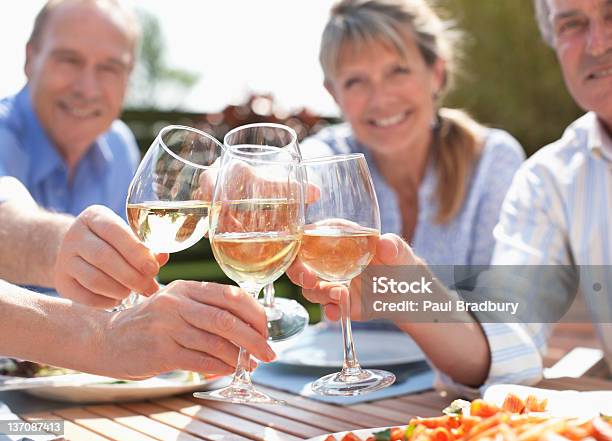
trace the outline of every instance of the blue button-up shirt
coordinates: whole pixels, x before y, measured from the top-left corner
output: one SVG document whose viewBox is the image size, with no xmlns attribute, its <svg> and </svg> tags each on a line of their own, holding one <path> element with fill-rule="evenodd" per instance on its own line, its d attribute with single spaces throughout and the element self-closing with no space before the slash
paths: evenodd
<svg viewBox="0 0 612 441">
<path fill-rule="evenodd" d="M 125 205 L 128 187 L 139 161 L 139 153 L 135 139 L 131 131 L 123 122 L 116 120 L 107 132 L 98 137 L 78 163 L 71 182 L 68 179 L 68 168 L 42 127 L 32 106 L 29 90 L 26 86 L 16 95 L 0 100 L 0 176 L 13 176 L 20 180 L 28 189 L 37 203 L 43 207 L 53 211 L 77 215 L 87 207 L 94 204 L 106 205 L 125 219 Z"/>
</svg>

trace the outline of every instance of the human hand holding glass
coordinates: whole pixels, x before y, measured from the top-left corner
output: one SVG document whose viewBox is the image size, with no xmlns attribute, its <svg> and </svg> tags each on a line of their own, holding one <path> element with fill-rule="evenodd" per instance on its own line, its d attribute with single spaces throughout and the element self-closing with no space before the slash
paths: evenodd
<svg viewBox="0 0 612 441">
<path fill-rule="evenodd" d="M 235 146 L 225 151 L 222 159 L 211 210 L 209 237 L 215 258 L 224 272 L 256 299 L 263 287 L 279 278 L 293 261 L 299 249 L 304 221 L 303 214 L 303 184 L 300 177 L 299 161 L 285 151 L 268 147 L 252 146 Z M 198 398 L 244 403 L 280 404 L 281 402 L 255 389 L 251 382 L 248 368 L 251 355 L 242 348 L 239 354 L 238 365 L 231 385 L 217 391 L 193 394 Z"/>
<path fill-rule="evenodd" d="M 323 280 L 340 284 L 346 288 L 340 300 L 341 320 L 344 354 L 343 368 L 340 372 L 327 375 L 314 382 L 311 388 L 317 393 L 325 395 L 350 396 L 367 393 L 387 387 L 396 380 L 392 373 L 380 370 L 363 370 L 358 363 L 351 331 L 350 308 L 350 281 L 362 272 L 374 256 L 380 232 L 380 218 L 377 200 L 366 161 L 362 154 L 350 154 L 314 159 L 301 163 L 310 184 L 319 188 L 319 199 L 306 207 L 304 233 L 298 257 L 300 263 Z"/>
</svg>

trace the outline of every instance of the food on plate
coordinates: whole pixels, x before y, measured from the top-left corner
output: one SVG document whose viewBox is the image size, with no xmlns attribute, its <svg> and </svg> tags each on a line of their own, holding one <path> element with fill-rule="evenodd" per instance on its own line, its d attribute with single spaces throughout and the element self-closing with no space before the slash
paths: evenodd
<svg viewBox="0 0 612 441">
<path fill-rule="evenodd" d="M 71 374 L 76 373 L 76 371 L 28 361 L 24 361 L 10 358 L 2 358 L 0 361 L 0 375 L 29 378 L 50 376 Z"/>
<path fill-rule="evenodd" d="M 389 428 L 375 433 L 364 440 L 350 432 L 337 439 L 333 434 L 326 437 L 325 441 L 541 441 L 612 441 L 612 416 L 601 415 L 590 419 L 568 418 L 553 417 L 546 412 L 547 400 L 530 395 L 523 399 L 514 393 L 509 393 L 501 406 L 486 402 L 480 399 L 470 402 L 463 400 L 455 400 L 450 406 L 443 410 L 444 415 L 430 418 L 413 418 L 406 427 Z"/>
</svg>

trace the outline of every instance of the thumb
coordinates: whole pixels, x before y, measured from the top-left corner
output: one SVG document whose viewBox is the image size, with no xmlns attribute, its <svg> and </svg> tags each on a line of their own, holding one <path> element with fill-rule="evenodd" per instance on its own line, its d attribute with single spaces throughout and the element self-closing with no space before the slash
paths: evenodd
<svg viewBox="0 0 612 441">
<path fill-rule="evenodd" d="M 412 265 L 417 263 L 417 259 L 409 245 L 397 235 L 388 233 L 381 236 L 377 246 L 376 258 L 380 264 L 393 266 L 394 265 Z"/>
</svg>

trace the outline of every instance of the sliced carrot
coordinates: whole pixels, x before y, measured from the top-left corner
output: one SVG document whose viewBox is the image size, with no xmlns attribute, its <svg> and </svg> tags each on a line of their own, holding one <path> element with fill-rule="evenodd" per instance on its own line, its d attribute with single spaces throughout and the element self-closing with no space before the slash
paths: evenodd
<svg viewBox="0 0 612 441">
<path fill-rule="evenodd" d="M 390 441 L 404 441 L 404 434 L 405 430 L 401 428 L 397 427 L 391 429 L 390 437 Z"/>
<path fill-rule="evenodd" d="M 353 433 L 353 432 L 349 432 L 343 436 L 342 441 L 363 441 L 358 437 Z"/>
<path fill-rule="evenodd" d="M 481 399 L 476 399 L 471 403 L 470 410 L 470 415 L 474 416 L 489 417 L 494 415 L 500 412 L 500 408 L 490 403 L 488 403 Z"/>
<path fill-rule="evenodd" d="M 434 429 L 433 430 L 432 435 L 432 439 L 435 441 L 454 441 L 454 437 L 448 429 L 444 427 L 439 427 Z"/>
<path fill-rule="evenodd" d="M 430 428 L 444 427 L 449 428 L 455 428 L 459 427 L 461 423 L 460 418 L 453 416 L 438 416 L 440 417 L 422 418 L 414 418 L 410 420 L 409 425 L 421 425 Z"/>
<path fill-rule="evenodd" d="M 502 405 L 502 409 L 512 413 L 522 413 L 525 408 L 525 404 L 521 398 L 516 395 L 512 393 L 508 393 Z"/>
<path fill-rule="evenodd" d="M 543 412 L 546 410 L 548 399 L 539 399 L 533 395 L 529 395 L 525 401 L 525 410 L 533 412 Z"/>
</svg>

